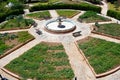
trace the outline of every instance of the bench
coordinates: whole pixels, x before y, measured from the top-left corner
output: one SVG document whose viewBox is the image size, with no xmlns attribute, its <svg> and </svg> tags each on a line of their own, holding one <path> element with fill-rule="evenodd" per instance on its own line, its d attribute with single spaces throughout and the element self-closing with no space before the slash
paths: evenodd
<svg viewBox="0 0 120 80">
<path fill-rule="evenodd" d="M 79 32 L 74 32 L 73 35 L 75 37 L 81 36 L 80 32 L 81 34 L 81 31 L 77 31 Z"/>
</svg>

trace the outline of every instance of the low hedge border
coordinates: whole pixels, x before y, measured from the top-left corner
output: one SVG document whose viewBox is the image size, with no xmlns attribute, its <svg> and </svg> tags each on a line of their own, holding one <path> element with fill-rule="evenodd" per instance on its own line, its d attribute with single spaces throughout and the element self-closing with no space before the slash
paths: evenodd
<svg viewBox="0 0 120 80">
<path fill-rule="evenodd" d="M 88 60 L 85 56 L 82 50 L 80 49 L 79 48 L 77 44 L 78 40 L 77 42 L 74 42 L 78 50 L 82 55 L 83 56 L 86 63 L 89 67 L 93 73 L 96 78 L 101 78 L 107 76 L 116 72 L 119 70 L 120 70 L 120 66 L 117 67 L 113 69 L 106 72 L 100 74 L 96 74 L 96 73 L 91 65 L 90 65 Z"/>
<path fill-rule="evenodd" d="M 56 9 L 69 9 L 82 10 L 88 10 L 86 11 L 90 10 L 88 11 L 94 11 L 100 13 L 101 11 L 101 7 L 96 6 L 89 4 L 85 3 L 77 4 L 66 4 L 64 3 L 60 4 L 52 4 L 38 5 L 30 7 L 29 11 L 30 9 L 30 12 L 42 10 Z"/>
<path fill-rule="evenodd" d="M 112 10 L 108 10 L 107 13 L 108 16 L 115 18 L 119 20 L 120 20 L 120 12 L 119 12 Z"/>
<path fill-rule="evenodd" d="M 29 42 L 35 39 L 36 38 L 31 38 L 33 39 L 30 39 L 25 42 L 20 44 L 9 50 L 2 55 L 0 55 L 0 59 L 8 55 L 12 52 L 18 49 Z"/>
</svg>

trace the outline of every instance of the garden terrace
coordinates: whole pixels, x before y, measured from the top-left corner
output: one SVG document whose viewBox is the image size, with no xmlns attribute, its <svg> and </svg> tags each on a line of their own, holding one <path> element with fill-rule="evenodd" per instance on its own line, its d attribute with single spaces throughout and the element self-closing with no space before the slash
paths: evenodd
<svg viewBox="0 0 120 80">
<path fill-rule="evenodd" d="M 56 10 L 59 15 L 64 17 L 71 18 L 81 12 L 74 10 Z"/>
<path fill-rule="evenodd" d="M 51 17 L 49 12 L 47 11 L 43 11 L 39 12 L 28 14 L 25 16 L 32 18 L 39 19 L 39 20 L 43 19 L 47 19 Z"/>
<path fill-rule="evenodd" d="M 73 78 L 74 76 L 74 74 L 70 66 L 69 61 L 67 55 L 66 55 L 62 45 L 57 43 L 46 43 L 42 42 L 26 52 L 21 56 L 18 58 L 17 58 L 11 62 L 7 65 L 6 65 L 5 69 L 6 68 L 11 71 L 17 74 L 22 77 L 22 78 L 26 80 L 26 79 L 30 78 L 31 79 L 41 80 L 39 79 L 46 80 L 51 80 L 55 79 L 60 80 L 58 79 L 63 80 L 63 79 L 65 80 L 69 80 Z"/>
<path fill-rule="evenodd" d="M 98 32 L 110 35 L 120 37 L 120 24 L 115 23 L 111 23 L 109 24 L 97 24 L 99 25 L 95 27 L 97 27 L 97 32 Z"/>
<path fill-rule="evenodd" d="M 16 46 L 27 41 L 28 40 L 32 39 L 34 37 L 31 35 L 26 31 L 25 32 L 21 32 L 11 33 L 1 33 L 0 36 L 0 56 L 3 55 L 4 55 L 4 53 Z"/>
<path fill-rule="evenodd" d="M 110 19 L 103 17 L 99 15 L 95 12 L 92 11 L 88 11 L 83 14 L 84 15 L 79 16 L 78 20 L 82 21 L 83 22 L 90 23 L 95 22 L 99 22 L 110 21 Z"/>
<path fill-rule="evenodd" d="M 120 44 L 119 44 L 112 42 L 107 41 L 100 39 L 89 37 L 89 38 L 84 39 L 86 40 L 82 40 L 78 42 L 79 48 L 83 50 L 84 53 L 90 64 L 94 69 L 97 74 L 103 73 L 112 69 L 115 68 L 120 65 L 120 55 L 119 57 L 120 53 L 119 54 L 120 50 Z"/>
</svg>

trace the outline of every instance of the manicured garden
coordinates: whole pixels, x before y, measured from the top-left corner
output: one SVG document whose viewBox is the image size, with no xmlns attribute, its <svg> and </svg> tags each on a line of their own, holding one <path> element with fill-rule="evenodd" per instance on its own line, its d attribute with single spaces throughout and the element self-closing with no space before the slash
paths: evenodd
<svg viewBox="0 0 120 80">
<path fill-rule="evenodd" d="M 18 45 L 27 41 L 28 40 L 32 39 L 34 37 L 31 35 L 26 31 L 24 32 L 10 33 L 1 33 L 0 36 L 0 55 L 2 55 L 7 51 L 12 48 Z"/>
<path fill-rule="evenodd" d="M 89 23 L 94 22 L 99 22 L 106 21 L 110 21 L 110 19 L 103 17 L 99 15 L 95 12 L 91 11 L 88 11 L 83 14 L 84 15 L 79 16 L 78 20 L 82 21 L 83 22 Z"/>
<path fill-rule="evenodd" d="M 120 37 L 120 24 L 115 23 L 111 23 L 109 24 L 98 24 L 97 28 L 97 32 L 98 32 L 110 35 L 115 36 L 116 36 Z"/>
<path fill-rule="evenodd" d="M 82 49 L 82 50 L 84 53 L 89 62 L 94 69 L 97 74 L 102 73 L 103 73 L 112 69 L 115 68 L 120 65 L 120 55 L 119 57 L 120 53 L 120 44 L 119 44 L 112 42 L 106 41 L 101 39 L 93 38 L 90 37 L 82 41 L 80 41 L 78 42 L 79 48 Z"/>
<path fill-rule="evenodd" d="M 8 18 L 7 22 L 4 23 L 0 25 L 0 30 L 6 30 L 19 29 L 25 29 L 30 27 L 30 25 L 31 25 L 35 22 L 31 19 L 25 19 L 21 16 L 18 16 L 13 19 Z"/>
<path fill-rule="evenodd" d="M 15 73 L 20 76 L 24 79 L 25 79 L 25 80 L 29 78 L 29 79 L 42 80 L 71 80 L 74 76 L 74 74 L 71 68 L 69 63 L 68 56 L 66 54 L 62 45 L 57 43 L 46 43 L 42 42 L 26 52 L 21 56 L 18 58 L 17 58 L 11 62 L 7 65 L 6 64 L 5 68 Z"/>
<path fill-rule="evenodd" d="M 56 10 L 59 15 L 64 17 L 71 18 L 81 12 L 78 11 L 76 10 Z"/>
<path fill-rule="evenodd" d="M 50 18 L 51 17 L 49 12 L 47 11 L 43 11 L 39 12 L 28 14 L 25 16 L 37 19 L 43 19 Z"/>
</svg>

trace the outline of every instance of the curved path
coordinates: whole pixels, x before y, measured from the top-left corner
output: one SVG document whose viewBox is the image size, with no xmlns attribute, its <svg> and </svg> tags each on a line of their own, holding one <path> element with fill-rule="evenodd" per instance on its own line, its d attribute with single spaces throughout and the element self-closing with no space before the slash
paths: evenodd
<svg viewBox="0 0 120 80">
<path fill-rule="evenodd" d="M 75 77 L 77 77 L 77 80 L 119 80 L 120 78 L 120 70 L 115 73 L 108 76 L 102 78 L 96 79 L 93 73 L 88 65 L 84 59 L 84 58 L 78 49 L 75 43 L 73 43 L 77 40 L 79 40 L 85 37 L 89 36 L 103 39 L 114 42 L 119 43 L 120 43 L 120 40 L 115 39 L 104 36 L 94 34 L 90 34 L 90 28 L 82 27 L 83 28 L 78 28 L 74 31 L 77 31 L 82 30 L 83 31 L 82 36 L 76 38 L 72 36 L 72 34 L 73 32 L 66 34 L 54 34 L 44 31 L 43 27 L 44 27 L 43 25 L 45 21 L 46 20 L 38 21 L 40 20 L 35 20 L 35 22 L 39 25 L 36 27 L 41 30 L 43 34 L 41 35 L 36 34 L 35 30 L 36 28 L 32 27 L 29 29 L 26 30 L 30 32 L 29 33 L 33 35 L 35 38 L 34 40 L 28 43 L 20 48 L 16 50 L 10 54 L 1 59 L 0 60 L 0 68 L 2 68 L 9 63 L 9 62 L 18 57 L 28 50 L 36 45 L 42 41 L 53 42 L 60 42 L 62 43 L 69 58 L 71 66 L 75 74 Z M 0 74 L 1 74 L 9 79 L 14 80 L 18 80 L 16 79 L 0 70 Z M 58 15 L 55 10 L 49 10 L 52 17 L 54 18 L 58 17 Z M 80 15 L 84 13 L 82 11 L 81 13 L 77 15 L 72 18 L 75 22 L 76 20 L 79 16 Z M 23 30 L 15 30 L 11 31 L 7 31 L 8 32 L 12 32 L 25 31 Z M 81 26 L 83 25 L 77 22 L 76 23 L 77 26 L 81 25 Z M 89 26 L 92 24 L 83 24 Z M 2 31 L 4 32 L 0 32 L 2 33 L 6 32 L 6 31 Z M 87 31 L 84 31 L 85 30 Z"/>
<path fill-rule="evenodd" d="M 101 14 L 106 15 L 107 15 L 108 7 L 107 2 L 106 4 L 106 0 L 104 0 L 102 1 L 103 5 L 101 7 L 102 9 Z"/>
</svg>

